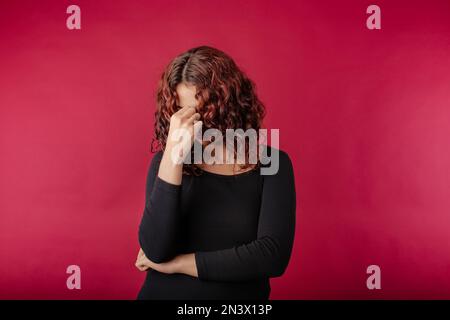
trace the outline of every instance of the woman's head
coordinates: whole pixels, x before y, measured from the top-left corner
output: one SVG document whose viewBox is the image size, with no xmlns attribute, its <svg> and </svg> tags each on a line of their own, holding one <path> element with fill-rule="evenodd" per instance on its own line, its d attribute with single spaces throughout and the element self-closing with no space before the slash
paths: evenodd
<svg viewBox="0 0 450 320">
<path fill-rule="evenodd" d="M 171 115 L 180 108 L 188 105 L 196 107 L 197 111 L 201 116 L 201 120 L 205 129 L 213 128 L 225 133 L 225 129 L 241 129 L 246 130 L 251 128 L 257 130 L 261 128 L 265 112 L 265 108 L 256 95 L 254 83 L 240 70 L 231 57 L 219 50 L 208 46 L 200 46 L 181 54 L 171 61 L 164 71 L 160 81 L 157 93 L 157 110 L 155 114 L 155 131 L 156 139 L 161 149 L 165 148 Z"/>
</svg>

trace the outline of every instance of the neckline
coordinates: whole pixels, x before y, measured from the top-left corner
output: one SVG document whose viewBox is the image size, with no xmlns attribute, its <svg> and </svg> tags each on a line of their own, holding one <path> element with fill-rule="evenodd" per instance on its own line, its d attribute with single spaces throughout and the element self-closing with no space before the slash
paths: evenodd
<svg viewBox="0 0 450 320">
<path fill-rule="evenodd" d="M 250 170 L 246 171 L 236 174 L 231 175 L 215 173 L 213 172 L 207 171 L 199 167 L 197 167 L 202 173 L 203 174 L 219 177 L 224 178 L 235 178 L 243 176 L 246 176 L 254 172 L 258 171 L 258 167 L 253 168 Z"/>
</svg>

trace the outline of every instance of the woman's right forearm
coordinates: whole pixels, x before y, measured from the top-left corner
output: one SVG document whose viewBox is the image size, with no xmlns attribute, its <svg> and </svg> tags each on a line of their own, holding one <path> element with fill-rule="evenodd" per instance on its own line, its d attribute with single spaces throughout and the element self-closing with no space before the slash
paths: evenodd
<svg viewBox="0 0 450 320">
<path fill-rule="evenodd" d="M 183 164 L 175 161 L 177 159 L 172 159 L 172 153 L 173 147 L 168 143 L 163 154 L 160 165 L 158 173 L 159 178 L 165 181 L 174 185 L 181 185 L 182 179 L 182 172 Z"/>
<path fill-rule="evenodd" d="M 165 148 L 160 165 L 158 173 L 159 178 L 164 181 L 174 185 L 181 185 L 182 177 L 183 161 L 185 156 L 191 148 L 195 130 L 199 131 L 201 128 L 200 114 L 196 112 L 194 107 L 185 106 L 171 116 L 170 125 Z M 177 140 L 181 137 L 181 141 Z"/>
</svg>

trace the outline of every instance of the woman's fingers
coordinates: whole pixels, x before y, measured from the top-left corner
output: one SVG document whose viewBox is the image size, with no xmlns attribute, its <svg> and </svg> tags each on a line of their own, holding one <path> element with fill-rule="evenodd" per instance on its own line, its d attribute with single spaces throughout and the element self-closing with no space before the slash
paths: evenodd
<svg viewBox="0 0 450 320">
<path fill-rule="evenodd" d="M 136 261 L 135 265 L 138 270 L 143 271 L 144 269 L 144 265 L 138 261 Z"/>
<path fill-rule="evenodd" d="M 136 265 L 136 267 L 137 267 L 139 271 L 144 271 L 148 269 L 148 267 L 143 265 Z"/>
<path fill-rule="evenodd" d="M 186 106 L 177 111 L 176 113 L 179 117 L 184 119 L 189 117 L 196 112 L 196 109 L 194 107 L 190 106 Z"/>
<path fill-rule="evenodd" d="M 141 262 L 136 262 L 135 266 L 141 271 L 144 271 L 150 268 L 151 267 L 146 264 Z"/>
<path fill-rule="evenodd" d="M 199 120 L 200 119 L 200 115 L 199 113 L 195 113 L 189 117 L 187 122 L 190 124 L 192 124 Z"/>
<path fill-rule="evenodd" d="M 196 114 L 196 109 L 193 107 L 188 107 L 188 109 L 183 113 L 182 118 L 183 120 L 187 120 L 188 119 L 195 114 Z"/>
<path fill-rule="evenodd" d="M 164 273 L 170 274 L 175 272 L 176 262 L 177 257 L 169 261 L 161 263 L 155 263 L 146 257 L 142 249 L 140 249 L 135 265 L 140 271 L 145 271 L 148 269 L 152 269 L 159 272 Z"/>
<path fill-rule="evenodd" d="M 149 261 L 146 257 L 142 249 L 143 248 L 140 248 L 135 264 L 135 265 L 140 271 L 144 271 L 148 269 L 149 267 L 148 263 Z"/>
<path fill-rule="evenodd" d="M 147 258 L 144 256 L 138 258 L 135 264 L 135 265 L 140 271 L 144 271 L 150 268 L 163 273 L 171 273 L 171 264 L 170 262 L 166 263 L 160 263 L 158 264 L 153 262 Z"/>
</svg>

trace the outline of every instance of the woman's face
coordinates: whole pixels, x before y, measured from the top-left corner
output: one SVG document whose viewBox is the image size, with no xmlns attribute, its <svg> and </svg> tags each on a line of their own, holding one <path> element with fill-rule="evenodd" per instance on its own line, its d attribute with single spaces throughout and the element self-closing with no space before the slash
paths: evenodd
<svg viewBox="0 0 450 320">
<path fill-rule="evenodd" d="M 197 109 L 198 103 L 198 102 L 195 96 L 196 92 L 196 87 L 193 85 L 186 83 L 181 83 L 177 85 L 176 90 L 178 99 L 178 107 L 182 108 L 185 107 L 193 107 Z"/>
</svg>

